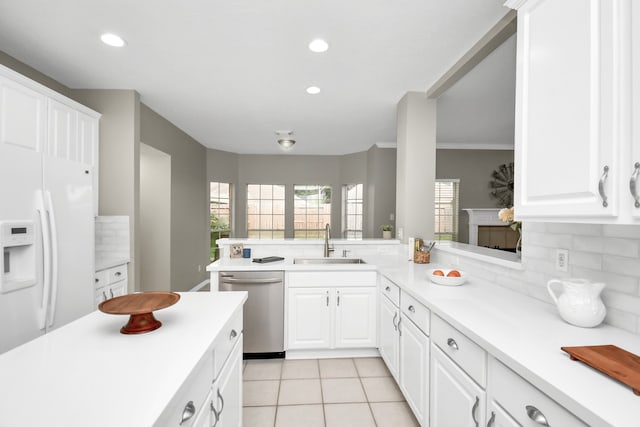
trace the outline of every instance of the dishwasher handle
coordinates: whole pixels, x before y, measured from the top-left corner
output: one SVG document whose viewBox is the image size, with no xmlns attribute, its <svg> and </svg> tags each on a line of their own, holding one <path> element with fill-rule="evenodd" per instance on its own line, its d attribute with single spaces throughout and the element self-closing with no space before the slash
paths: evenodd
<svg viewBox="0 0 640 427">
<path fill-rule="evenodd" d="M 245 279 L 229 278 L 222 276 L 220 283 L 237 284 L 269 284 L 282 283 L 282 278 L 276 278 L 254 279 Z"/>
</svg>

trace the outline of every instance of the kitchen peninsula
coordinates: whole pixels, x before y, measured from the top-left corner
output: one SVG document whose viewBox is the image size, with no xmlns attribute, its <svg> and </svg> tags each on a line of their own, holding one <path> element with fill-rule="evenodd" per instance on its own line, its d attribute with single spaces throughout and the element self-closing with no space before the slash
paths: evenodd
<svg viewBox="0 0 640 427">
<path fill-rule="evenodd" d="M 150 333 L 135 335 L 122 335 L 119 330 L 127 321 L 127 316 L 114 316 L 95 311 L 63 327 L 0 356 L 0 426 L 117 426 L 122 427 L 190 425 L 213 416 L 210 410 L 211 405 L 219 405 L 213 397 L 219 392 L 225 395 L 225 409 L 216 413 L 230 421 L 224 425 L 239 425 L 241 417 L 241 389 L 242 307 L 247 298 L 245 293 L 195 293 L 183 293 L 175 305 L 155 313 L 155 317 L 163 323 L 162 327 Z M 227 380 L 221 386 L 218 380 L 223 377 Z M 182 423 L 183 416 L 190 418 Z"/>
<path fill-rule="evenodd" d="M 520 263 L 501 258 L 490 260 L 479 251 L 464 253 L 461 244 L 435 246 L 431 264 L 416 264 L 407 260 L 407 245 L 381 241 L 334 241 L 336 259 L 345 249 L 349 258 L 362 258 L 367 264 L 295 264 L 292 259 L 308 257 L 322 258 L 322 242 L 238 240 L 260 257 L 272 255 L 284 256 L 285 260 L 263 265 L 252 263 L 250 259 L 224 259 L 208 266 L 214 283 L 218 271 L 275 269 L 285 271 L 285 303 L 292 301 L 289 278 L 304 272 L 323 273 L 337 271 L 336 278 L 348 271 L 378 271 L 377 347 L 411 406 L 411 384 L 405 387 L 402 373 L 405 368 L 410 381 L 422 381 L 420 399 L 427 399 L 422 414 L 414 413 L 426 425 L 445 425 L 442 421 L 453 411 L 455 416 L 464 417 L 464 423 L 449 425 L 492 425 L 531 425 L 531 417 L 543 413 L 550 425 L 575 426 L 610 426 L 623 427 L 636 425 L 640 401 L 630 388 L 570 358 L 559 347 L 612 344 L 640 355 L 637 335 L 606 324 L 593 328 L 579 328 L 563 322 L 554 306 L 497 284 L 506 280 L 490 278 L 489 262 L 500 268 L 503 276 L 523 271 Z M 405 357 L 417 347 L 395 347 L 395 356 L 385 357 L 386 337 L 389 331 L 402 343 L 407 337 L 423 335 L 425 342 L 423 357 L 409 355 L 408 359 L 422 363 L 422 372 L 402 366 Z M 465 285 L 454 287 L 438 286 L 428 280 L 428 269 L 450 267 L 473 271 Z M 468 401 L 457 400 L 452 394 L 463 389 L 462 383 L 468 384 Z M 387 326 L 383 308 L 388 300 L 392 302 Z M 318 301 L 324 307 L 325 299 Z M 514 273 L 504 273 L 510 268 Z"/>
</svg>

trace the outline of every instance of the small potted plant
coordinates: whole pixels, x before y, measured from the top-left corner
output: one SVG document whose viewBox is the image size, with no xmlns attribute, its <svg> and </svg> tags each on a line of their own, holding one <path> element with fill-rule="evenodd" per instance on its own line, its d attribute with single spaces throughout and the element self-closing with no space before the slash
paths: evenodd
<svg viewBox="0 0 640 427">
<path fill-rule="evenodd" d="M 392 234 L 393 226 L 389 224 L 382 226 L 383 235 L 383 239 L 390 239 L 392 238 Z"/>
</svg>

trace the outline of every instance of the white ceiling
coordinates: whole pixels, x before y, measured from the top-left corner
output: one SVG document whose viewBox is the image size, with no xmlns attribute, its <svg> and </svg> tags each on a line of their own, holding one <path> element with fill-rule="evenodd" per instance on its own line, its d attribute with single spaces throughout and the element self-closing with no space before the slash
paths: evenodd
<svg viewBox="0 0 640 427">
<path fill-rule="evenodd" d="M 143 102 L 208 147 L 240 153 L 280 154 L 274 130 L 292 129 L 297 142 L 291 154 L 342 154 L 367 150 L 374 143 L 395 141 L 396 104 L 407 91 L 425 91 L 507 12 L 502 0 L 329 0 L 315 2 L 296 0 L 247 0 L 225 1 L 199 0 L 54 0 L 0 0 L 0 49 L 72 88 L 136 89 Z M 116 32 L 128 41 L 122 50 L 103 45 L 99 39 L 101 32 Z M 312 54 L 306 46 L 315 37 L 324 37 L 330 45 L 328 53 Z M 323 91 L 314 97 L 305 93 L 306 86 L 317 85 Z"/>
</svg>

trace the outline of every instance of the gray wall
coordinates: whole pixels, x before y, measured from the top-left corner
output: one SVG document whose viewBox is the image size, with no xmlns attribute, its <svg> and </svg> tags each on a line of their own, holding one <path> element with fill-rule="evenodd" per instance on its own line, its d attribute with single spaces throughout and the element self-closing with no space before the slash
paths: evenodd
<svg viewBox="0 0 640 427">
<path fill-rule="evenodd" d="M 490 182 L 492 178 L 492 172 L 497 169 L 499 165 L 513 162 L 513 150 L 464 150 L 438 149 L 436 153 L 436 178 L 440 179 L 451 178 L 460 178 L 460 209 L 477 208 L 492 208 L 499 207 L 495 198 L 490 195 Z M 468 243 L 468 214 L 461 210 L 459 217 L 459 241 Z"/>
<path fill-rule="evenodd" d="M 186 291 L 208 277 L 205 268 L 209 261 L 209 233 L 208 188 L 206 178 L 206 148 L 147 106 L 142 103 L 140 120 L 141 142 L 159 150 L 171 156 L 171 289 L 177 291 Z"/>
<path fill-rule="evenodd" d="M 395 219 L 390 221 L 390 215 L 395 214 L 396 204 L 396 148 L 382 148 L 374 146 L 367 151 L 367 184 L 365 188 L 365 197 L 369 202 L 365 207 L 366 217 L 368 220 L 365 225 L 365 236 L 378 238 L 382 236 L 382 226 L 386 224 L 390 224 L 394 226 L 394 230 L 392 234 L 395 234 Z"/>
</svg>

